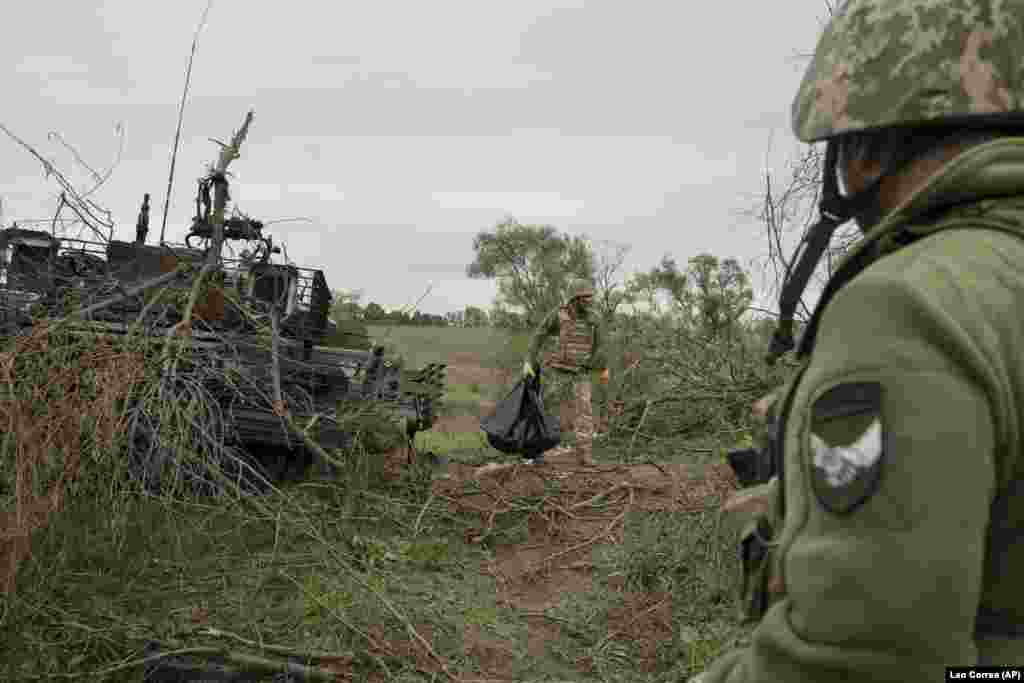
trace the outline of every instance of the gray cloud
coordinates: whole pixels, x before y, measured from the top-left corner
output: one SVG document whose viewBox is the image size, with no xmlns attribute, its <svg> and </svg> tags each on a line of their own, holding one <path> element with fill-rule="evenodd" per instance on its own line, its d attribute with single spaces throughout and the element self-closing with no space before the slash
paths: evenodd
<svg viewBox="0 0 1024 683">
<path fill-rule="evenodd" d="M 342 4 L 295 0 L 286 6 L 226 0 L 215 3 L 199 45 L 168 222 L 168 235 L 180 238 L 190 219 L 195 182 L 217 151 L 208 138 L 225 139 L 250 107 L 257 115 L 241 158 L 232 166 L 239 208 L 267 220 L 300 216 L 314 221 L 271 225 L 296 261 L 324 267 L 332 286 L 365 290 L 366 297 L 392 306 L 410 303 L 432 284 L 423 309 L 436 313 L 465 304 L 486 305 L 494 294 L 494 283 L 464 278 L 474 234 L 507 216 L 633 245 L 626 270 L 648 268 L 667 252 L 682 260 L 703 251 L 750 260 L 762 251 L 756 222 L 736 212 L 756 202 L 765 166 L 777 167 L 794 145 L 788 129 L 789 104 L 802 72 L 796 54 L 814 45 L 822 11 L 819 2 L 703 4 L 698 11 L 686 3 L 550 2 L 485 3 L 460 1 Z M 45 135 L 56 129 L 93 165 L 106 166 L 116 155 L 115 122 L 125 122 L 124 159 L 98 198 L 112 208 L 128 236 L 143 192 L 151 192 L 161 208 L 178 104 L 191 35 L 206 0 L 166 4 L 108 0 L 96 3 L 62 3 L 59 23 L 43 2 L 19 7 L 18 30 L 6 32 L 0 57 L 15 66 L 5 83 L 6 108 L 0 120 L 55 160 L 79 183 L 89 175 Z M 0 177 L 3 220 L 51 215 L 55 190 L 36 161 L 5 139 Z"/>
</svg>

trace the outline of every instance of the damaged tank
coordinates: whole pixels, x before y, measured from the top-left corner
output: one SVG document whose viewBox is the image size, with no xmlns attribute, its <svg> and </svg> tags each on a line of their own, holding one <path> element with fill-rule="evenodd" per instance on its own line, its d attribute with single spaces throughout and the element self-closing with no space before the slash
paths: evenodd
<svg viewBox="0 0 1024 683">
<path fill-rule="evenodd" d="M 413 456 L 413 436 L 434 425 L 445 390 L 445 364 L 405 369 L 401 358 L 386 353 L 382 347 L 348 348 L 336 344 L 340 336 L 329 317 L 332 295 L 322 270 L 300 267 L 285 260 L 260 221 L 237 214 L 223 221 L 223 250 L 238 256 L 221 257 L 212 277 L 208 277 L 194 306 L 187 343 L 188 355 L 217 363 L 219 370 L 208 389 L 224 419 L 224 438 L 256 457 L 276 479 L 309 463 L 311 456 L 284 421 L 272 387 L 278 387 L 289 415 L 326 449 L 352 446 L 353 430 L 341 417 L 369 404 L 388 421 Z M 187 276 L 159 289 L 135 293 L 139 286 L 191 264 L 198 273 L 214 241 L 210 215 L 209 188 L 219 180 L 212 174 L 199 182 L 195 215 L 184 244 L 147 244 L 149 195 L 142 202 L 134 241 L 78 239 L 15 226 L 0 230 L 0 336 L 16 334 L 43 318 L 67 314 L 71 300 L 80 308 L 95 300 L 116 301 L 75 324 L 94 333 L 120 335 L 139 329 L 161 339 L 180 321 L 192 283 Z M 276 331 L 277 362 L 269 342 L 273 321 Z M 128 443 L 146 442 L 144 434 L 132 434 Z"/>
</svg>

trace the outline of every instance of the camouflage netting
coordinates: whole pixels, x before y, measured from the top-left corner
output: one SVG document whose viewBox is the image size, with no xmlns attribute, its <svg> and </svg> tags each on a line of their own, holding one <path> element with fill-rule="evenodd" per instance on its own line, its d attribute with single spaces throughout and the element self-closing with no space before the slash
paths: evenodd
<svg viewBox="0 0 1024 683">
<path fill-rule="evenodd" d="M 3 435 L 0 457 L 0 568 L 4 591 L 13 590 L 17 565 L 28 554 L 32 532 L 45 524 L 48 517 L 61 509 L 66 497 L 85 487 L 97 490 L 114 487 L 125 471 L 119 457 L 127 423 L 126 403 L 147 374 L 144 353 L 101 339 L 51 334 L 46 326 L 41 325 L 12 340 L 0 354 L 0 423 Z"/>
</svg>

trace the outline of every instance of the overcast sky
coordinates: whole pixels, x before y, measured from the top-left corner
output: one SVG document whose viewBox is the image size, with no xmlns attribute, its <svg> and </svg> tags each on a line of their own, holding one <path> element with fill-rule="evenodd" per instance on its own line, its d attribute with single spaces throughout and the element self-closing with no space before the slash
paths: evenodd
<svg viewBox="0 0 1024 683">
<path fill-rule="evenodd" d="M 680 262 L 702 251 L 747 262 L 765 252 L 757 223 L 736 213 L 756 203 L 766 163 L 778 168 L 798 147 L 789 129 L 789 107 L 805 65 L 796 55 L 812 50 L 825 14 L 822 0 L 699 3 L 659 1 L 496 2 L 492 0 L 335 2 L 308 0 L 273 3 L 214 0 L 196 57 L 168 219 L 168 239 L 181 240 L 192 215 L 196 180 L 219 151 L 207 138 L 227 139 L 251 108 L 256 116 L 240 159 L 233 163 L 233 198 L 243 212 L 266 221 L 302 216 L 314 222 L 285 222 L 268 228 L 299 265 L 322 267 L 332 288 L 362 289 L 366 300 L 392 306 L 408 304 L 433 285 L 420 309 L 433 314 L 492 302 L 495 285 L 465 278 L 474 234 L 511 215 L 522 223 L 549 223 L 564 231 L 631 245 L 626 271 L 647 269 L 668 252 Z M 0 33 L 0 56 L 14 68 L 5 80 L 0 122 L 45 153 L 80 184 L 89 176 L 48 133 L 56 131 L 100 171 L 117 157 L 116 125 L 124 127 L 122 160 L 96 198 L 119 220 L 118 237 L 133 240 L 135 216 L 144 191 L 153 194 L 152 241 L 159 231 L 175 124 L 191 40 L 207 0 L 153 1 L 38 0 L 20 4 Z M 0 140 L 0 223 L 51 216 L 56 186 L 27 152 L 3 136 Z"/>
</svg>

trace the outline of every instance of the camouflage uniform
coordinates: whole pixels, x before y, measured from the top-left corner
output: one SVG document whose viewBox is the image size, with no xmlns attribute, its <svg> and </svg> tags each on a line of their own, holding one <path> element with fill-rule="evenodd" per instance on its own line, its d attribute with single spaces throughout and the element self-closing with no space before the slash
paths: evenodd
<svg viewBox="0 0 1024 683">
<path fill-rule="evenodd" d="M 578 463 L 589 464 L 592 460 L 592 444 L 594 432 L 594 422 L 592 406 L 592 384 L 590 378 L 590 370 L 607 368 L 601 350 L 601 339 L 600 322 L 590 307 L 579 305 L 578 297 L 587 292 L 593 294 L 592 286 L 584 282 L 575 284 L 573 297 L 547 315 L 532 338 L 527 357 L 532 367 L 538 367 L 540 350 L 546 339 L 557 334 L 559 341 L 556 351 L 546 355 L 545 365 L 572 376 L 574 389 L 575 427 L 575 452 Z"/>
<path fill-rule="evenodd" d="M 797 351 L 803 365 L 779 395 L 772 444 L 780 469 L 768 510 L 744 538 L 746 604 L 759 623 L 748 647 L 725 654 L 695 681 L 714 683 L 944 680 L 944 666 L 1024 664 L 1024 595 L 1019 586 L 1024 556 L 1024 398 L 1024 137 L 1004 137 L 963 151 L 870 228 L 846 256 L 827 285 Z M 1021 126 L 1024 101 L 1024 3 L 993 0 L 852 0 L 839 9 L 824 33 L 793 106 L 794 129 L 801 140 L 811 143 L 856 131 L 940 121 L 950 126 L 983 125 L 999 131 Z M 759 552 L 748 552 L 753 533 L 769 536 Z"/>
</svg>

